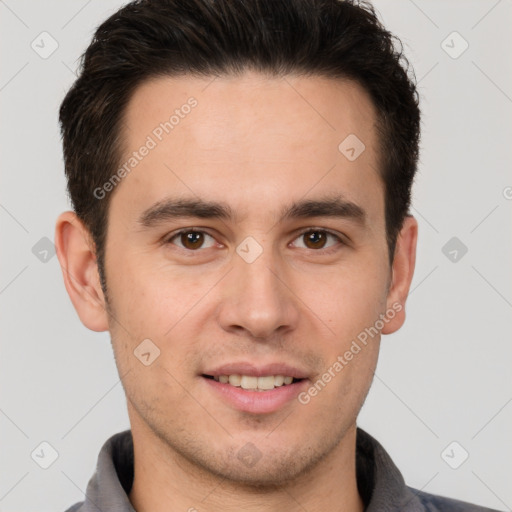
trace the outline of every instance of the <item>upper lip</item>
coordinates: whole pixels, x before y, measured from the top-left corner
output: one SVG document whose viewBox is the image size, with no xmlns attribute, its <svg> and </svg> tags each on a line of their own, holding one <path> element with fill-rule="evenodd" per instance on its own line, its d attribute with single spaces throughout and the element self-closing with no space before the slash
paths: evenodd
<svg viewBox="0 0 512 512">
<path fill-rule="evenodd" d="M 230 375 L 262 376 L 278 375 L 289 376 L 298 379 L 303 379 L 308 377 L 307 372 L 298 368 L 285 363 L 277 362 L 258 365 L 248 362 L 236 362 L 224 364 L 213 369 L 209 369 L 203 372 L 203 374 L 211 376 Z"/>
</svg>

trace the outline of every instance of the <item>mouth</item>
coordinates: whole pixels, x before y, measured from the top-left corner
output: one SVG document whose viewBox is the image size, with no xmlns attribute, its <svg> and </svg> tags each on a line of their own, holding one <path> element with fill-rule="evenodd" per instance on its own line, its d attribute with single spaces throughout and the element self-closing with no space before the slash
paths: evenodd
<svg viewBox="0 0 512 512">
<path fill-rule="evenodd" d="M 215 369 L 209 369 L 198 375 L 206 386 L 207 393 L 211 393 L 212 400 L 219 400 L 229 407 L 245 413 L 260 414 L 265 414 L 277 412 L 286 407 L 292 406 L 300 392 L 306 390 L 310 382 L 307 371 L 282 363 L 274 363 L 257 366 L 248 362 L 226 364 Z"/>
<path fill-rule="evenodd" d="M 239 388 L 248 391 L 266 392 L 277 388 L 291 385 L 306 379 L 292 377 L 287 375 L 267 375 L 263 376 L 245 375 L 236 374 L 212 375 L 203 374 L 202 377 L 213 380 L 217 382 Z"/>
</svg>

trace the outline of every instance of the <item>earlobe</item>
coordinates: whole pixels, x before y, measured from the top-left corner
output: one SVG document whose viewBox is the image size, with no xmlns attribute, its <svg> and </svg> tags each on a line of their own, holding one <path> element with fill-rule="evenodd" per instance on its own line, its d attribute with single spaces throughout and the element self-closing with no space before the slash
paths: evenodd
<svg viewBox="0 0 512 512">
<path fill-rule="evenodd" d="M 418 227 L 416 219 L 411 216 L 407 216 L 404 220 L 402 228 L 397 239 L 392 269 L 392 278 L 387 298 L 387 312 L 393 311 L 393 314 L 388 315 L 389 320 L 382 330 L 382 334 L 390 334 L 398 330 L 403 324 L 405 320 L 405 305 L 414 273 L 416 254 Z"/>
<path fill-rule="evenodd" d="M 104 295 L 100 283 L 94 245 L 90 233 L 74 212 L 69 211 L 61 214 L 58 218 L 56 224 L 55 239 L 56 251 L 61 268 L 66 289 L 75 308 L 82 322 L 87 328 L 98 332 L 108 330 L 108 317 Z"/>
</svg>

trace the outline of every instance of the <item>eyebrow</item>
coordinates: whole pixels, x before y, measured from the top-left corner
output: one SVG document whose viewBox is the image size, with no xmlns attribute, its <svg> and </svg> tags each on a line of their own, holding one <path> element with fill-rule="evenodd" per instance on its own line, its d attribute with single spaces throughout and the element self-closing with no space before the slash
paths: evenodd
<svg viewBox="0 0 512 512">
<path fill-rule="evenodd" d="M 166 198 L 156 203 L 147 209 L 140 215 L 138 222 L 141 226 L 148 229 L 170 220 L 178 218 L 191 217 L 206 219 L 217 219 L 234 222 L 237 218 L 231 207 L 225 203 L 199 199 L 177 198 Z M 292 203 L 281 210 L 279 222 L 286 220 L 311 218 L 316 217 L 326 217 L 341 218 L 351 220 L 361 225 L 365 224 L 367 216 L 365 210 L 358 205 L 339 196 L 332 196 L 310 200 L 300 200 Z"/>
</svg>

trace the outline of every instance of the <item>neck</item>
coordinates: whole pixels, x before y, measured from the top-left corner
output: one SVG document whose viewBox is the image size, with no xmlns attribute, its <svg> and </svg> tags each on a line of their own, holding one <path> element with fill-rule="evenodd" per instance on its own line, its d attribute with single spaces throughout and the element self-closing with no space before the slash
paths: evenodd
<svg viewBox="0 0 512 512">
<path fill-rule="evenodd" d="M 355 465 L 356 431 L 355 425 L 347 431 L 334 450 L 311 470 L 285 485 L 261 488 L 230 481 L 221 475 L 215 475 L 191 462 L 183 457 L 140 422 L 132 421 L 132 433 L 134 445 L 134 479 L 129 498 L 137 512 L 167 512 L 171 510 L 194 512 L 240 511 L 255 512 L 281 512 L 285 510 L 292 512 L 335 510 L 339 512 L 363 512 L 364 506 L 357 489 Z"/>
</svg>

